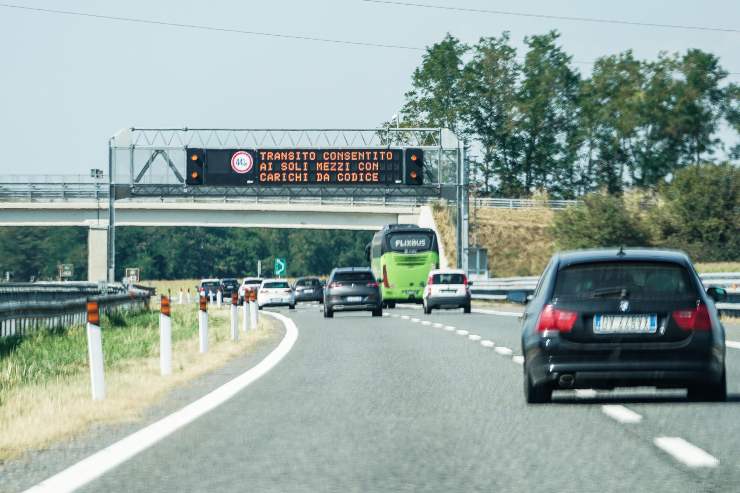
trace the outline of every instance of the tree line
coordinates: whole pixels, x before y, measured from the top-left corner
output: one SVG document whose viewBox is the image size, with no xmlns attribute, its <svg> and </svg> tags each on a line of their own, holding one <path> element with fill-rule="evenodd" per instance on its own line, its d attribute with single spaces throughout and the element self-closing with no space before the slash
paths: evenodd
<svg viewBox="0 0 740 493">
<path fill-rule="evenodd" d="M 121 227 L 116 229 L 116 279 L 122 279 L 125 267 L 140 267 L 142 279 L 174 279 L 216 277 L 241 277 L 257 274 L 257 261 L 261 261 L 263 275 L 271 275 L 275 257 L 287 258 L 288 276 L 315 275 L 327 275 L 335 266 L 362 266 L 367 264 L 364 254 L 365 245 L 371 240 L 373 231 L 355 231 L 172 227 Z M 25 282 L 33 277 L 37 280 L 56 280 L 58 263 L 70 263 L 74 265 L 74 280 L 87 280 L 87 229 L 79 227 L 2 227 L 0 231 L 0 276 L 11 271 L 14 281 Z"/>
<path fill-rule="evenodd" d="M 713 54 L 695 48 L 680 54 L 661 53 L 656 60 L 638 60 L 631 50 L 598 58 L 587 76 L 575 69 L 573 59 L 559 43 L 559 33 L 553 31 L 523 38 L 526 51 L 521 58 L 506 32 L 497 37 L 484 37 L 471 46 L 448 34 L 443 40 L 429 47 L 412 75 L 402 112 L 403 126 L 438 126 L 450 128 L 465 140 L 474 157 L 469 162 L 474 191 L 478 194 L 521 198 L 542 190 L 553 198 L 575 198 L 601 189 L 614 194 L 635 187 L 654 188 L 681 168 L 698 163 L 740 158 L 740 145 L 728 146 L 717 136 L 721 128 L 740 133 L 740 85 L 727 81 L 728 73 Z"/>
</svg>

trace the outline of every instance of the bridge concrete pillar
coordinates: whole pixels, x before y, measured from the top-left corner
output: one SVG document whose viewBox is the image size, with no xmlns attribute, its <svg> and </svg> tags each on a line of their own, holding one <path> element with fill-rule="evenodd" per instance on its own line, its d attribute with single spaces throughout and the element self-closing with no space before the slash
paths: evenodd
<svg viewBox="0 0 740 493">
<path fill-rule="evenodd" d="M 107 270 L 108 230 L 107 226 L 99 225 L 90 225 L 88 231 L 88 281 L 95 282 L 107 280 Z"/>
</svg>

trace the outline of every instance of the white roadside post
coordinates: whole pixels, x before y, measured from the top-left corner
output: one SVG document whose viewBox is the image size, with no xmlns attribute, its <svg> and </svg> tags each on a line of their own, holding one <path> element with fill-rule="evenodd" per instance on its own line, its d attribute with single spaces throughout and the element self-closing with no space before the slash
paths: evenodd
<svg viewBox="0 0 740 493">
<path fill-rule="evenodd" d="M 204 353 L 208 351 L 208 325 L 207 302 L 205 296 L 201 296 L 199 303 L 199 347 L 200 353 Z"/>
<path fill-rule="evenodd" d="M 188 288 L 187 291 L 187 304 L 191 304 L 192 302 L 190 291 L 190 288 Z"/>
<path fill-rule="evenodd" d="M 257 295 L 257 290 L 252 290 L 252 293 L 250 297 L 250 328 L 253 330 L 257 328 L 258 320 L 258 308 L 256 299 Z"/>
<path fill-rule="evenodd" d="M 213 291 L 209 290 L 208 294 L 209 298 L 209 303 L 212 304 L 213 304 L 214 300 L 214 295 Z"/>
<path fill-rule="evenodd" d="M 232 340 L 236 342 L 239 338 L 238 323 L 238 314 L 237 310 L 238 300 L 238 294 L 235 292 L 233 292 L 231 298 L 230 314 L 231 330 L 231 336 Z"/>
<path fill-rule="evenodd" d="M 217 303 L 217 307 L 220 309 L 222 307 L 223 297 L 221 289 L 219 288 L 216 295 Z"/>
<path fill-rule="evenodd" d="M 178 302 L 179 305 L 182 305 L 184 301 L 184 293 L 182 288 L 180 288 Z"/>
<path fill-rule="evenodd" d="M 172 374 L 172 356 L 171 333 L 171 321 L 170 298 L 162 294 L 160 304 L 160 367 L 161 375 L 166 376 Z"/>
<path fill-rule="evenodd" d="M 102 337 L 99 318 L 99 307 L 97 301 L 87 301 L 87 335 L 89 362 L 92 396 L 92 400 L 101 400 L 105 398 L 104 368 L 104 364 L 102 344 Z"/>
<path fill-rule="evenodd" d="M 250 290 L 246 289 L 244 292 L 243 298 L 242 313 L 242 327 L 245 334 L 248 330 L 249 326 L 248 327 L 249 321 L 249 306 Z"/>
</svg>

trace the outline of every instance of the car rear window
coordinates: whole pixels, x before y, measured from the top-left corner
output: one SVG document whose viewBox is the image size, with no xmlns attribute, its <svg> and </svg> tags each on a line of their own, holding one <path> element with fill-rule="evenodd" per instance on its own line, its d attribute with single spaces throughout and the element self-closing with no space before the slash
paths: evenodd
<svg viewBox="0 0 740 493">
<path fill-rule="evenodd" d="M 697 295 L 688 272 L 684 267 L 677 264 L 654 262 L 599 262 L 573 265 L 560 270 L 557 275 L 553 298 L 593 299 L 598 298 L 621 298 L 624 293 L 628 299 L 672 299 L 695 298 Z"/>
<path fill-rule="evenodd" d="M 206 282 L 202 283 L 202 285 L 203 288 L 216 288 L 220 287 L 220 284 L 217 282 Z"/>
<path fill-rule="evenodd" d="M 440 274 L 433 274 L 433 284 L 465 284 L 465 276 L 462 274 L 449 273 L 447 274 L 444 273 Z"/>
<path fill-rule="evenodd" d="M 264 288 L 274 289 L 277 288 L 289 288 L 289 286 L 287 282 L 283 281 L 280 281 L 276 282 L 268 282 L 264 283 Z"/>
<path fill-rule="evenodd" d="M 260 284 L 262 283 L 262 279 L 256 278 L 251 278 L 243 280 L 245 281 L 242 283 L 246 285 L 249 284 Z"/>
<path fill-rule="evenodd" d="M 363 282 L 374 281 L 372 272 L 368 271 L 362 271 L 358 272 L 341 272 L 335 273 L 333 280 L 335 282 L 340 282 L 344 283 L 353 282 Z"/>
<path fill-rule="evenodd" d="M 228 279 L 223 281 L 223 285 L 228 286 L 234 286 L 238 285 L 238 282 L 234 279 Z"/>
<path fill-rule="evenodd" d="M 301 279 L 303 280 L 299 280 L 296 282 L 296 286 L 319 286 L 320 284 L 318 279 Z"/>
</svg>

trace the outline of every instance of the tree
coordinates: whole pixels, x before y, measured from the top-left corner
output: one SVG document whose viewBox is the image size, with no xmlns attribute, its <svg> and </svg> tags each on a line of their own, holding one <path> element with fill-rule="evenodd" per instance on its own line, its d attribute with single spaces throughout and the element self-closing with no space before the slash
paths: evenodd
<svg viewBox="0 0 740 493">
<path fill-rule="evenodd" d="M 558 32 L 552 31 L 546 34 L 528 37 L 524 39 L 529 49 L 522 70 L 523 79 L 517 97 L 517 124 L 522 137 L 522 168 L 525 193 L 531 193 L 536 189 L 543 189 L 556 198 L 569 198 L 574 196 L 575 175 L 574 166 L 578 144 L 576 140 L 579 114 L 577 100 L 579 85 L 579 76 L 570 67 L 571 58 L 556 43 L 559 37 Z"/>
<path fill-rule="evenodd" d="M 623 197 L 601 192 L 596 192 L 584 196 L 583 205 L 573 206 L 555 215 L 553 220 L 552 233 L 558 248 L 565 249 L 630 246 L 648 246 L 648 237 L 642 224 L 626 209 Z"/>
<path fill-rule="evenodd" d="M 685 168 L 677 172 L 672 181 L 663 183 L 659 188 L 660 204 L 652 214 L 653 223 L 657 229 L 658 243 L 667 247 L 684 249 L 696 260 L 710 261 L 737 260 L 740 256 L 740 168 L 727 164 L 719 165 L 703 164 Z"/>
<path fill-rule="evenodd" d="M 465 96 L 462 102 L 464 120 L 467 134 L 474 135 L 481 146 L 483 154 L 482 159 L 476 167 L 483 180 L 482 192 L 487 195 L 491 193 L 497 180 L 496 191 L 505 196 L 521 196 L 524 192 L 524 185 L 521 179 L 520 158 L 522 145 L 516 122 L 517 84 L 521 68 L 516 59 L 516 51 L 509 43 L 509 32 L 504 32 L 501 37 L 482 38 L 473 49 L 473 57 L 466 65 L 463 71 L 462 85 Z"/>
<path fill-rule="evenodd" d="M 428 48 L 422 59 L 421 67 L 416 68 L 412 76 L 412 89 L 405 94 L 406 102 L 402 110 L 403 118 L 419 125 L 448 128 L 457 134 L 462 130 L 461 105 L 463 94 L 461 82 L 463 66 L 462 57 L 470 48 L 448 33 L 444 39 Z"/>
</svg>

